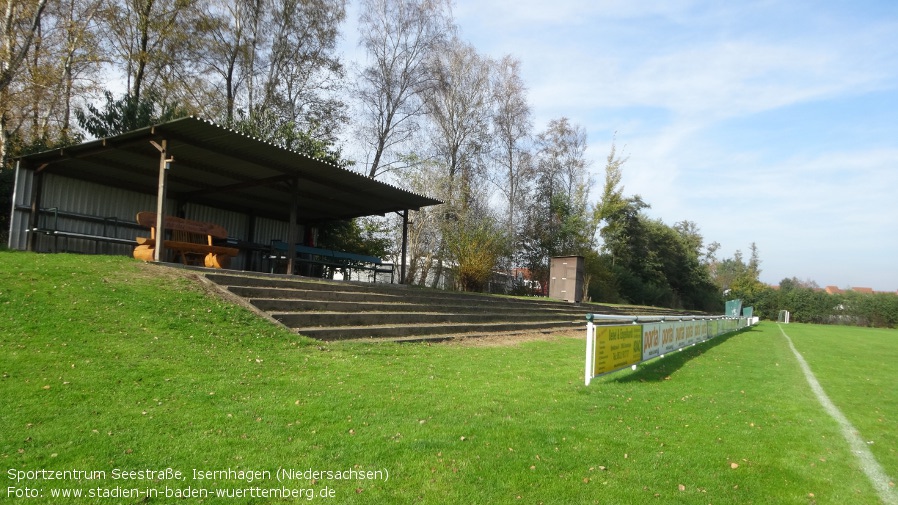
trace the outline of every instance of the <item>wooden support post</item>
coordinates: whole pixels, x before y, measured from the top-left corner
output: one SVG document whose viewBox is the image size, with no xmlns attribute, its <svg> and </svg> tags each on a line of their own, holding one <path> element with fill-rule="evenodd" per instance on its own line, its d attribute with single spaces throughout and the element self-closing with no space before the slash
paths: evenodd
<svg viewBox="0 0 898 505">
<path fill-rule="evenodd" d="M 402 239 L 401 256 L 400 279 L 400 284 L 406 284 L 407 255 L 408 236 L 409 214 L 409 209 L 407 209 L 402 213 L 403 221 L 403 228 Z"/>
<path fill-rule="evenodd" d="M 13 239 L 15 235 L 12 228 L 15 219 L 16 207 L 17 207 L 16 202 L 19 197 L 18 192 L 21 179 L 20 166 L 21 160 L 17 160 L 14 176 L 14 181 L 12 195 L 12 199 L 10 207 L 9 223 L 7 248 L 12 249 L 19 249 L 18 241 L 14 247 Z M 31 237 L 27 237 L 27 230 L 26 232 L 26 248 Z"/>
<path fill-rule="evenodd" d="M 297 228 L 299 193 L 299 187 L 300 183 L 298 178 L 294 178 L 292 185 L 292 190 L 288 232 L 287 241 L 287 275 L 294 275 L 295 258 L 296 256 Z"/>
<path fill-rule="evenodd" d="M 43 174 L 41 170 L 35 170 L 33 175 L 31 197 L 31 208 L 28 223 L 28 230 L 33 230 L 39 227 L 39 215 L 42 196 Z M 27 239 L 26 251 L 34 251 L 37 246 L 38 233 L 30 232 L 30 236 Z M 17 161 L 17 175 L 18 173 L 20 161 Z"/>
<path fill-rule="evenodd" d="M 169 164 L 174 160 L 167 157 L 167 142 L 164 138 L 160 144 L 150 141 L 160 152 L 159 172 L 157 196 L 156 223 L 156 227 L 157 233 L 153 259 L 156 262 L 161 262 L 164 258 L 165 203 L 167 196 L 167 171 Z"/>
<path fill-rule="evenodd" d="M 255 212 L 250 212 L 247 216 L 247 230 L 244 239 L 248 244 L 255 244 L 256 226 L 256 217 Z M 257 263 L 257 255 L 254 248 L 248 248 L 244 254 L 244 268 L 251 271 L 255 271 L 257 268 L 261 269 L 261 265 Z"/>
</svg>

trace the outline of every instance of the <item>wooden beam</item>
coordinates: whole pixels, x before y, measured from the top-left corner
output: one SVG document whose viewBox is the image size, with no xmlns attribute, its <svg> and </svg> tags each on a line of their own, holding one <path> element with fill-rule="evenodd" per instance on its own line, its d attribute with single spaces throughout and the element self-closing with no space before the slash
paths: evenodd
<svg viewBox="0 0 898 505">
<path fill-rule="evenodd" d="M 294 275 L 294 267 L 296 251 L 297 233 L 297 214 L 299 199 L 299 189 L 300 183 L 298 178 L 294 178 L 292 186 L 292 192 L 287 240 L 287 275 Z"/>
<path fill-rule="evenodd" d="M 160 145 L 150 141 L 160 152 L 156 217 L 157 243 L 154 252 L 153 258 L 155 262 L 160 262 L 164 259 L 165 239 L 164 235 L 165 231 L 165 202 L 167 195 L 167 186 L 166 182 L 167 172 L 167 166 L 170 161 L 167 157 L 167 141 L 163 139 Z"/>
<path fill-rule="evenodd" d="M 44 174 L 41 172 L 35 172 L 33 176 L 31 200 L 31 211 L 29 217 L 29 229 L 33 230 L 39 226 L 39 216 L 43 191 Z M 28 237 L 26 251 L 34 251 L 37 245 L 38 233 L 30 233 L 30 237 Z"/>
<path fill-rule="evenodd" d="M 407 254 L 408 236 L 409 214 L 409 209 L 405 209 L 401 214 L 403 218 L 402 243 L 401 252 L 402 257 L 401 257 L 400 284 L 405 284 L 407 264 L 406 262 Z"/>
</svg>

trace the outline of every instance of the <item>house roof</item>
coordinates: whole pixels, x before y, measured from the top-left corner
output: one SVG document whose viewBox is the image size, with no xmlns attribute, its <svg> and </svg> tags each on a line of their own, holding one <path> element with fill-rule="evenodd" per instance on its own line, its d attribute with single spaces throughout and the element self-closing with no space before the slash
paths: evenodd
<svg viewBox="0 0 898 505">
<path fill-rule="evenodd" d="M 281 220 L 289 220 L 291 204 L 296 197 L 298 222 L 315 222 L 384 214 L 407 209 L 418 210 L 423 207 L 443 203 L 438 200 L 406 191 L 329 163 L 240 133 L 200 118 L 191 116 L 66 148 L 29 155 L 20 159 L 26 166 L 40 172 L 80 179 L 148 194 L 156 194 L 159 182 L 160 151 L 153 143 L 160 145 L 165 139 L 167 156 L 174 159 L 167 174 L 168 198 L 187 203 L 193 203 Z"/>
</svg>

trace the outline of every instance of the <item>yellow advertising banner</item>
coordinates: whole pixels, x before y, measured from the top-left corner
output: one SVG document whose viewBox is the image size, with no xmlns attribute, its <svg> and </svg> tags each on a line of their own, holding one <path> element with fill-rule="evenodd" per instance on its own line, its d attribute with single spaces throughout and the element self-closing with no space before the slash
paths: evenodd
<svg viewBox="0 0 898 505">
<path fill-rule="evenodd" d="M 643 329 L 641 325 L 628 325 L 626 326 L 596 326 L 596 333 L 594 355 L 594 366 L 593 375 L 595 376 L 613 371 L 642 362 Z"/>
<path fill-rule="evenodd" d="M 734 319 L 713 319 L 709 320 L 680 318 L 676 321 L 662 321 L 645 324 L 619 325 L 597 325 L 592 322 L 597 315 L 589 314 L 587 318 L 588 322 L 586 339 L 585 384 L 589 385 L 593 377 L 636 365 L 641 362 L 660 357 L 683 348 L 729 332 L 736 331 L 753 323 L 748 318 Z M 617 316 L 603 315 L 604 319 L 618 318 Z"/>
</svg>

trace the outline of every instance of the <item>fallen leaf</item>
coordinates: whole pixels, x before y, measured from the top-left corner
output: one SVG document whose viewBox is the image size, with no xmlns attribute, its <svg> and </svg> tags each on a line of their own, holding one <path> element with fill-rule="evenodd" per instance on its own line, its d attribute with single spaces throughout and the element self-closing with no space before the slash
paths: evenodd
<svg viewBox="0 0 898 505">
<path fill-rule="evenodd" d="M 680 484 L 678 486 L 679 491 L 685 491 L 686 489 L 686 487 L 684 485 Z"/>
<path fill-rule="evenodd" d="M 737 469 L 739 466 L 739 464 L 734 462 L 730 464 L 731 469 Z"/>
</svg>

